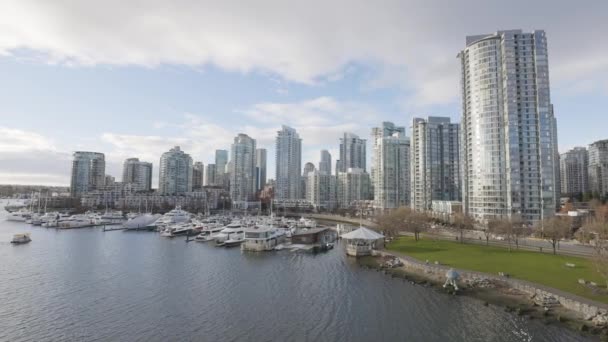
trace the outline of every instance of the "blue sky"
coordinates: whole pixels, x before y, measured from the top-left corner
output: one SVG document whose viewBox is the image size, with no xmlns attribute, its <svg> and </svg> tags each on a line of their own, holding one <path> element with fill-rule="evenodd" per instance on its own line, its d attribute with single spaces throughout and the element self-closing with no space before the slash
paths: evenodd
<svg viewBox="0 0 608 342">
<path fill-rule="evenodd" d="M 454 9 L 438 1 L 385 2 L 381 7 L 368 1 L 292 2 L 259 1 L 254 6 L 230 1 L 215 5 L 197 1 L 149 1 L 144 8 L 113 1 L 84 4 L 74 0 L 49 2 L 23 0 L 2 2 L 0 11 L 0 183 L 45 184 L 69 184 L 70 155 L 73 150 L 92 150 L 106 153 L 107 172 L 119 178 L 123 159 L 136 156 L 157 166 L 161 153 L 178 144 L 197 161 L 211 162 L 215 148 L 228 149 L 236 133 L 245 132 L 269 150 L 270 175 L 274 175 L 274 135 L 282 123 L 298 129 L 304 145 L 304 161 L 318 162 L 320 149 L 329 149 L 335 159 L 340 132 L 351 131 L 368 139 L 371 127 L 387 120 L 406 126 L 414 116 L 440 115 L 460 118 L 458 51 L 463 48 L 466 35 L 494 32 L 500 29 L 545 29 L 548 35 L 552 100 L 558 120 L 560 151 L 608 137 L 606 102 L 608 98 L 608 44 L 604 44 L 608 26 L 604 16 L 608 9 L 606 1 L 588 1 L 571 8 L 570 2 L 550 1 L 498 3 L 467 0 Z"/>
</svg>

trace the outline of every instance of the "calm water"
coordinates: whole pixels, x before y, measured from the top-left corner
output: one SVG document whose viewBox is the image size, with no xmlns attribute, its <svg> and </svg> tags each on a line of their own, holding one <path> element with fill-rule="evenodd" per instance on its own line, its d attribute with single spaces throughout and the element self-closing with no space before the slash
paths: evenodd
<svg viewBox="0 0 608 342">
<path fill-rule="evenodd" d="M 2 210 L 0 221 L 0 341 L 321 341 L 574 341 L 583 339 L 574 332 L 518 317 L 493 307 L 485 307 L 473 299 L 448 296 L 358 267 L 343 252 L 341 246 L 326 254 L 310 255 L 285 251 L 265 254 L 244 254 L 238 249 L 225 249 L 183 240 L 162 238 L 156 233 L 138 232 L 104 232 L 99 228 L 60 231 L 4 221 Z M 9 242 L 13 233 L 30 231 L 33 243 L 13 247 Z"/>
</svg>

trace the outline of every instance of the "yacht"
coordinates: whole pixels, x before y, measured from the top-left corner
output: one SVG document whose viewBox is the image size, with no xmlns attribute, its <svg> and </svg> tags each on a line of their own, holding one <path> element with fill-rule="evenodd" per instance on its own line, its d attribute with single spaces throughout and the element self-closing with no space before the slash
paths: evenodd
<svg viewBox="0 0 608 342">
<path fill-rule="evenodd" d="M 134 217 L 123 223 L 122 227 L 126 230 L 139 230 L 150 229 L 150 226 L 162 216 L 159 214 L 155 214 L 147 213 Z"/>
<path fill-rule="evenodd" d="M 32 241 L 29 233 L 24 233 L 22 234 L 16 234 L 14 235 L 12 241 L 11 239 L 11 243 L 16 244 L 23 244 L 28 243 Z"/>
<path fill-rule="evenodd" d="M 105 213 L 100 216 L 101 220 L 105 223 L 107 224 L 111 224 L 122 223 L 124 220 L 124 216 L 122 212 L 123 211 L 106 211 Z"/>
<path fill-rule="evenodd" d="M 245 251 L 271 251 L 278 245 L 284 242 L 286 238 L 285 232 L 281 229 L 265 226 L 261 226 L 255 228 L 245 229 L 244 242 L 241 246 L 241 249 Z"/>
<path fill-rule="evenodd" d="M 239 239 L 239 236 L 242 236 L 244 230 L 240 222 L 236 221 L 224 227 L 224 229 L 215 237 L 216 246 L 223 246 L 229 240 L 234 240 L 230 242 L 232 242 Z"/>
<path fill-rule="evenodd" d="M 183 223 L 189 221 L 191 217 L 191 214 L 181 209 L 178 205 L 176 208 L 168 212 L 158 219 L 151 225 L 158 227 L 160 231 L 171 225 L 179 223 Z"/>
<path fill-rule="evenodd" d="M 201 242 L 206 242 L 215 240 L 218 235 L 225 228 L 223 225 L 217 224 L 218 225 L 213 225 L 207 226 L 202 230 L 200 234 L 196 236 L 195 240 Z"/>
<path fill-rule="evenodd" d="M 85 227 L 89 227 L 95 225 L 95 220 L 90 217 L 89 215 L 85 214 L 78 214 L 65 218 L 59 219 L 56 227 L 62 229 L 81 228 Z"/>
<path fill-rule="evenodd" d="M 193 223 L 188 222 L 186 223 L 181 223 L 172 225 L 167 227 L 161 234 L 161 236 L 166 237 L 173 237 L 181 235 L 185 235 L 188 234 L 194 230 L 195 226 Z"/>
<path fill-rule="evenodd" d="M 32 212 L 26 209 L 22 209 L 10 213 L 6 216 L 6 220 L 9 221 L 25 222 L 31 219 L 31 218 L 33 214 Z"/>
</svg>

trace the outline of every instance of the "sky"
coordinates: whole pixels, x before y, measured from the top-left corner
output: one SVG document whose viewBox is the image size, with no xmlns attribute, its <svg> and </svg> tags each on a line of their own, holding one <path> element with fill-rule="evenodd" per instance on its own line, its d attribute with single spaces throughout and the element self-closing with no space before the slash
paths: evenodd
<svg viewBox="0 0 608 342">
<path fill-rule="evenodd" d="M 212 164 L 215 149 L 228 149 L 237 133 L 245 133 L 256 139 L 258 148 L 268 148 L 269 178 L 274 176 L 274 138 L 283 123 L 296 129 L 303 140 L 303 161 L 318 164 L 320 149 L 328 149 L 336 160 L 340 135 L 347 130 L 369 140 L 371 129 L 386 120 L 409 128 L 412 117 L 447 116 L 458 122 L 461 112 L 458 52 L 464 48 L 466 36 L 511 29 L 545 30 L 548 38 L 551 96 L 557 119 L 560 152 L 608 137 L 608 43 L 608 1 L 474 1 L 328 1 L 128 1 L 0 0 L 0 184 L 69 185 L 71 154 L 78 149 L 106 153 L 106 172 L 120 180 L 123 160 L 134 156 L 154 164 L 154 187 L 157 183 L 160 154 L 179 144 L 194 160 Z"/>
</svg>

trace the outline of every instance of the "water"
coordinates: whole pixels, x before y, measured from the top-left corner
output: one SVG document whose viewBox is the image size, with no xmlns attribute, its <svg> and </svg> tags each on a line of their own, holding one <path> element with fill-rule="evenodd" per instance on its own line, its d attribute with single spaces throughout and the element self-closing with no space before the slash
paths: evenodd
<svg viewBox="0 0 608 342">
<path fill-rule="evenodd" d="M 2 211 L 0 220 L 0 340 L 5 341 L 382 341 L 575 341 L 584 339 L 575 332 L 519 317 L 492 306 L 486 307 L 472 298 L 448 296 L 356 266 L 352 259 L 345 257 L 341 245 L 326 254 L 312 255 L 285 251 L 263 254 L 244 254 L 238 249 L 225 249 L 195 242 L 187 243 L 181 238 L 170 240 L 148 232 L 104 232 L 99 228 L 60 231 L 4 221 Z M 33 243 L 13 247 L 9 242 L 13 233 L 30 231 Z"/>
</svg>

